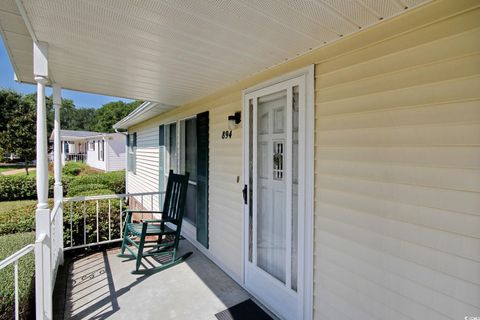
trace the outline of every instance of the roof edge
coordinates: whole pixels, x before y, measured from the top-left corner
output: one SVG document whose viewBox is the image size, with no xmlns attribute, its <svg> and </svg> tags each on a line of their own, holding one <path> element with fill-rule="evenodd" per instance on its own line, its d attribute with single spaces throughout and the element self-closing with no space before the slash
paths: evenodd
<svg viewBox="0 0 480 320">
<path fill-rule="evenodd" d="M 174 108 L 174 106 L 155 102 L 146 101 L 139 106 L 124 118 L 119 121 L 112 126 L 115 130 L 122 129 L 128 129 L 128 127 L 132 126 L 139 123 L 145 121 L 138 118 L 155 107 L 160 107 L 160 113 L 165 112 L 165 109 L 169 109 Z"/>
</svg>

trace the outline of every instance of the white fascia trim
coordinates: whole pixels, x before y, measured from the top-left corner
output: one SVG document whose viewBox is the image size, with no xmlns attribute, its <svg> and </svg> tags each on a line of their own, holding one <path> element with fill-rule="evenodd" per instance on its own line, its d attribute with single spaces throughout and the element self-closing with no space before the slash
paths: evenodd
<svg viewBox="0 0 480 320">
<path fill-rule="evenodd" d="M 143 115 L 147 112 L 159 106 L 159 114 L 167 109 L 173 108 L 175 106 L 154 102 L 150 102 L 148 101 L 143 103 L 128 115 L 113 125 L 113 129 L 126 129 L 145 120 L 139 120 L 138 118 Z"/>
</svg>

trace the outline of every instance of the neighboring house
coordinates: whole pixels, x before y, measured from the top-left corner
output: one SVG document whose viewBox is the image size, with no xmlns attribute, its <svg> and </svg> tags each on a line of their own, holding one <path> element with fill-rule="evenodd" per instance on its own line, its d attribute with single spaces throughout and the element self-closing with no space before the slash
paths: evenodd
<svg viewBox="0 0 480 320">
<path fill-rule="evenodd" d="M 480 3 L 474 0 L 250 1 L 68 1 L 2 1 L 0 6 L 6 12 L 0 23 L 18 80 L 38 84 L 38 97 L 44 97 L 46 81 L 58 80 L 54 97 L 60 102 L 60 88 L 149 100 L 113 127 L 128 132 L 127 193 L 164 191 L 168 170 L 191 173 L 184 236 L 280 319 L 461 319 L 480 316 Z M 46 167 L 41 153 L 36 177 L 40 179 L 37 218 L 49 217 Z M 148 294 L 156 296 L 156 286 L 167 292 L 168 284 L 175 291 L 175 279 L 153 284 Z M 160 209 L 155 197 L 136 199 L 146 208 Z M 40 244 L 50 230 L 48 222 L 36 229 Z M 50 266 L 49 246 L 36 254 Z M 47 120 L 39 113 L 40 134 Z M 158 281 L 156 275 L 135 281 Z M 144 318 L 154 318 L 157 314 L 138 314 Z M 45 107 L 37 98 L 39 111 Z"/>
<path fill-rule="evenodd" d="M 91 167 L 105 171 L 113 171 L 125 169 L 125 135 L 120 133 L 103 133 L 88 131 L 66 130 L 61 130 L 61 134 L 62 157 L 63 161 L 77 161 L 84 162 Z M 53 131 L 49 141 L 53 142 Z M 53 158 L 51 153 L 50 158 Z"/>
</svg>

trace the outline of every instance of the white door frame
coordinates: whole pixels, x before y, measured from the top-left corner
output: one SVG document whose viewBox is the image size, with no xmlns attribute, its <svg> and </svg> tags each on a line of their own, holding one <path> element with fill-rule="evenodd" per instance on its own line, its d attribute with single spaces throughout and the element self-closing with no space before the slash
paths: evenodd
<svg viewBox="0 0 480 320">
<path fill-rule="evenodd" d="M 245 96 L 253 92 L 299 77 L 303 76 L 305 81 L 306 96 L 305 97 L 305 119 L 303 119 L 304 127 L 303 135 L 305 140 L 305 156 L 302 162 L 299 161 L 299 168 L 304 167 L 304 184 L 299 187 L 299 193 L 302 188 L 305 195 L 304 210 L 304 219 L 303 223 L 300 227 L 303 231 L 304 236 L 303 261 L 300 261 L 300 267 L 304 270 L 298 274 L 303 273 L 303 291 L 300 295 L 303 303 L 303 319 L 313 319 L 313 246 L 314 236 L 313 232 L 314 228 L 314 129 L 315 123 L 314 100 L 314 64 L 306 67 L 247 89 L 243 91 L 243 99 L 242 103 L 244 116 L 243 119 L 243 183 L 248 185 L 249 175 L 249 162 L 246 158 L 249 146 L 249 136 L 248 127 L 249 119 L 247 115 Z M 243 217 L 243 239 L 242 243 L 243 247 L 243 268 L 242 281 L 245 288 L 245 272 L 248 255 L 248 218 L 249 206 L 244 204 Z M 261 302 L 262 302 L 262 297 L 255 297 Z M 275 309 L 274 306 L 266 306 Z"/>
</svg>

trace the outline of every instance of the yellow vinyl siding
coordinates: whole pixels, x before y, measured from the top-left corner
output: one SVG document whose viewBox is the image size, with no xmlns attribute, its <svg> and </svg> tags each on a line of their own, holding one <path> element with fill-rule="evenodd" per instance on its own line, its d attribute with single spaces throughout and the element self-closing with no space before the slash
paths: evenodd
<svg viewBox="0 0 480 320">
<path fill-rule="evenodd" d="M 243 186 L 241 182 L 237 183 L 237 175 L 241 178 L 242 170 L 242 131 L 241 126 L 233 131 L 232 138 L 227 140 L 221 139 L 221 133 L 228 128 L 227 122 L 228 116 L 242 109 L 241 100 L 241 92 L 220 98 L 211 102 L 207 105 L 179 108 L 138 125 L 128 129 L 132 132 L 137 132 L 137 175 L 129 174 L 129 180 L 128 184 L 129 192 L 143 192 L 146 185 L 149 190 L 158 190 L 159 159 L 158 144 L 158 125 L 188 117 L 207 110 L 209 111 L 209 209 L 209 250 L 222 266 L 236 279 L 241 279 L 242 271 L 242 196 L 241 191 Z M 149 205 L 149 200 L 144 201 Z"/>
<path fill-rule="evenodd" d="M 454 16 L 416 31 L 391 38 L 375 46 L 316 65 L 315 237 L 315 318 L 322 319 L 334 316 L 338 319 L 353 317 L 357 319 L 463 319 L 466 315 L 480 314 L 480 48 L 480 25 L 470 25 L 471 18 L 480 21 L 479 9 Z M 431 37 L 419 37 L 415 36 L 428 31 Z M 395 47 L 394 53 L 385 49 Z"/>
<path fill-rule="evenodd" d="M 242 274 L 242 177 L 237 184 L 237 176 L 242 176 L 242 128 L 235 129 L 231 140 L 221 140 L 221 132 L 227 129 L 227 116 L 242 109 L 242 90 L 311 64 L 315 64 L 315 122 L 314 319 L 457 319 L 480 314 L 480 40 L 480 17 L 479 2 L 470 0 L 432 2 L 422 7 L 257 74 L 221 91 L 168 112 L 129 129 L 138 133 L 137 176 L 129 174 L 129 192 L 158 189 L 158 125 L 206 111 L 210 112 L 209 219 L 210 252 L 220 265 L 241 282 Z"/>
</svg>

